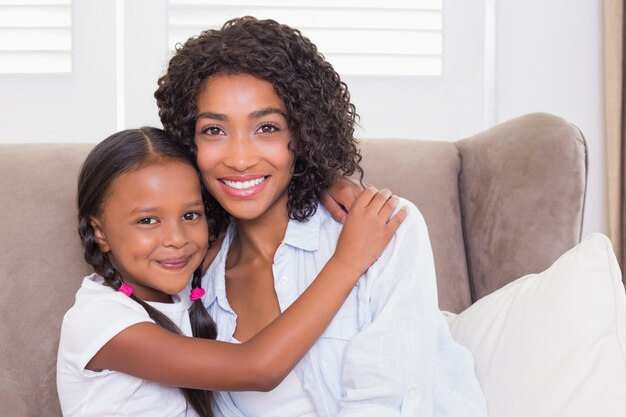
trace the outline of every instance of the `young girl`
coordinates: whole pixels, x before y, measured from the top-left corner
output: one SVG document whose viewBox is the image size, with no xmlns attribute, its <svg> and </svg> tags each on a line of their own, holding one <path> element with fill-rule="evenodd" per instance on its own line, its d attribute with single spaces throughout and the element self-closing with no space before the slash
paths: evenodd
<svg viewBox="0 0 626 417">
<path fill-rule="evenodd" d="M 320 193 L 334 178 L 359 172 L 359 156 L 353 135 L 356 113 L 346 86 L 332 67 L 300 31 L 273 21 L 245 17 L 227 22 L 221 29 L 206 31 L 179 47 L 155 93 L 163 125 L 189 147 L 197 162 L 212 201 L 218 225 L 228 228 L 220 251 L 207 271 L 202 285 L 208 290 L 205 303 L 217 323 L 219 339 L 236 343 L 250 341 L 307 289 L 342 239 L 341 228 L 319 203 Z M 454 342 L 437 304 L 436 279 L 426 224 L 417 208 L 407 202 L 409 214 L 380 258 L 365 273 L 321 338 L 281 385 L 269 393 L 237 392 L 215 394 L 216 414 L 222 416 L 334 417 L 339 416 L 379 417 L 384 416 L 486 416 L 486 405 L 474 373 L 472 359 L 468 351 Z"/>
<path fill-rule="evenodd" d="M 78 182 L 79 233 L 85 249 L 85 258 L 96 273 L 84 279 L 73 306 L 64 317 L 57 361 L 57 386 L 64 416 L 211 416 L 209 390 L 269 390 L 281 381 L 320 335 L 349 293 L 359 277 L 379 255 L 404 218 L 404 211 L 389 219 L 398 200 L 387 191 L 365 190 L 355 201 L 334 254 L 306 293 L 276 320 L 248 341 L 238 345 L 215 341 L 216 327 L 202 303 L 203 290 L 200 286 L 202 266 L 209 244 L 209 231 L 199 176 L 186 149 L 161 130 L 152 127 L 116 133 L 96 146 L 84 162 Z"/>
</svg>

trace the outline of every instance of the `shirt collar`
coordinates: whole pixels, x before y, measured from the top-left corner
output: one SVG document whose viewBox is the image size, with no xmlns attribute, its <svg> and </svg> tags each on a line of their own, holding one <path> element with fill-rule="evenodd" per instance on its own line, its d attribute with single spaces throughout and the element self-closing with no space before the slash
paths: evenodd
<svg viewBox="0 0 626 417">
<path fill-rule="evenodd" d="M 209 306 L 217 299 L 222 308 L 230 311 L 231 309 L 226 298 L 225 281 L 225 265 L 229 247 L 236 233 L 235 223 L 231 221 L 224 238 L 219 253 L 213 261 L 204 276 L 202 285 L 206 292 L 204 299 L 205 307 Z M 317 205 L 315 214 L 310 217 L 307 221 L 302 222 L 291 219 L 288 224 L 283 242 L 283 244 L 307 251 L 316 251 L 319 246 L 320 233 L 321 225 L 331 216 L 320 203 Z"/>
<path fill-rule="evenodd" d="M 219 301 L 222 308 L 229 310 L 230 308 L 226 299 L 225 280 L 225 269 L 226 259 L 231 242 L 236 232 L 235 224 L 231 220 L 226 232 L 219 251 L 215 258 L 211 263 L 204 275 L 202 281 L 202 287 L 206 289 L 206 294 L 203 300 L 205 307 L 209 307 L 219 296 Z"/>
<path fill-rule="evenodd" d="M 308 251 L 314 251 L 318 249 L 319 245 L 320 231 L 321 225 L 325 219 L 329 215 L 323 207 L 324 206 L 318 204 L 315 214 L 306 221 L 302 222 L 293 219 L 289 221 L 283 242 L 285 244 L 300 249 Z"/>
</svg>

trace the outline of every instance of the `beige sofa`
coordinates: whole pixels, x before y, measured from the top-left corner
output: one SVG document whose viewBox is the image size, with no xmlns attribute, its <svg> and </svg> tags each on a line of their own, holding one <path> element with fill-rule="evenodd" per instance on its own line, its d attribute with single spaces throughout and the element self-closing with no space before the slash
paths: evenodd
<svg viewBox="0 0 626 417">
<path fill-rule="evenodd" d="M 541 271 L 580 240 L 587 173 L 587 149 L 581 132 L 565 120 L 548 114 L 530 114 L 499 125 L 475 136 L 455 142 L 408 141 L 404 140 L 367 141 L 362 144 L 366 181 L 381 187 L 387 187 L 413 201 L 422 211 L 429 227 L 436 263 L 441 308 L 455 312 L 463 311 L 476 300 L 527 273 Z M 0 414 L 7 416 L 33 417 L 60 416 L 55 386 L 55 360 L 62 315 L 70 305 L 83 276 L 90 271 L 83 262 L 77 233 L 74 203 L 75 183 L 79 166 L 92 144 L 39 144 L 35 145 L 0 145 L 0 400 Z"/>
</svg>

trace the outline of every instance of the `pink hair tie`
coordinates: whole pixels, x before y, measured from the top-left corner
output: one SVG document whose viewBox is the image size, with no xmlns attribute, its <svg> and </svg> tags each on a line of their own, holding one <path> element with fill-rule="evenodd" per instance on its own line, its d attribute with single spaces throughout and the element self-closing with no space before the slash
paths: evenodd
<svg viewBox="0 0 626 417">
<path fill-rule="evenodd" d="M 205 293 L 205 291 L 203 288 L 197 287 L 199 288 L 193 288 L 190 293 L 190 297 L 191 301 L 195 301 L 203 297 Z"/>
<path fill-rule="evenodd" d="M 134 290 L 131 286 L 125 283 L 122 283 L 118 291 L 129 297 L 133 294 Z"/>
</svg>

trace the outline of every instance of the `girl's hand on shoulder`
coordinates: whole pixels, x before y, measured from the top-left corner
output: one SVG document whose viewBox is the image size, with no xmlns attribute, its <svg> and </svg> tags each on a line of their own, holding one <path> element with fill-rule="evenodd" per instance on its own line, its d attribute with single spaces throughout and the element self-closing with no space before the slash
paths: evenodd
<svg viewBox="0 0 626 417">
<path fill-rule="evenodd" d="M 392 217 L 393 212 L 400 201 L 388 189 L 378 190 L 373 187 L 367 187 L 356 199 L 345 220 L 343 229 L 339 237 L 334 256 L 344 262 L 348 262 L 358 269 L 361 275 L 376 261 L 386 247 L 397 230 L 408 214 L 408 207 L 403 207 Z"/>
<path fill-rule="evenodd" d="M 327 189 L 322 192 L 320 199 L 326 209 L 337 222 L 344 223 L 346 216 L 361 193 L 365 189 L 359 182 L 351 178 L 342 176 L 334 180 Z"/>
</svg>

